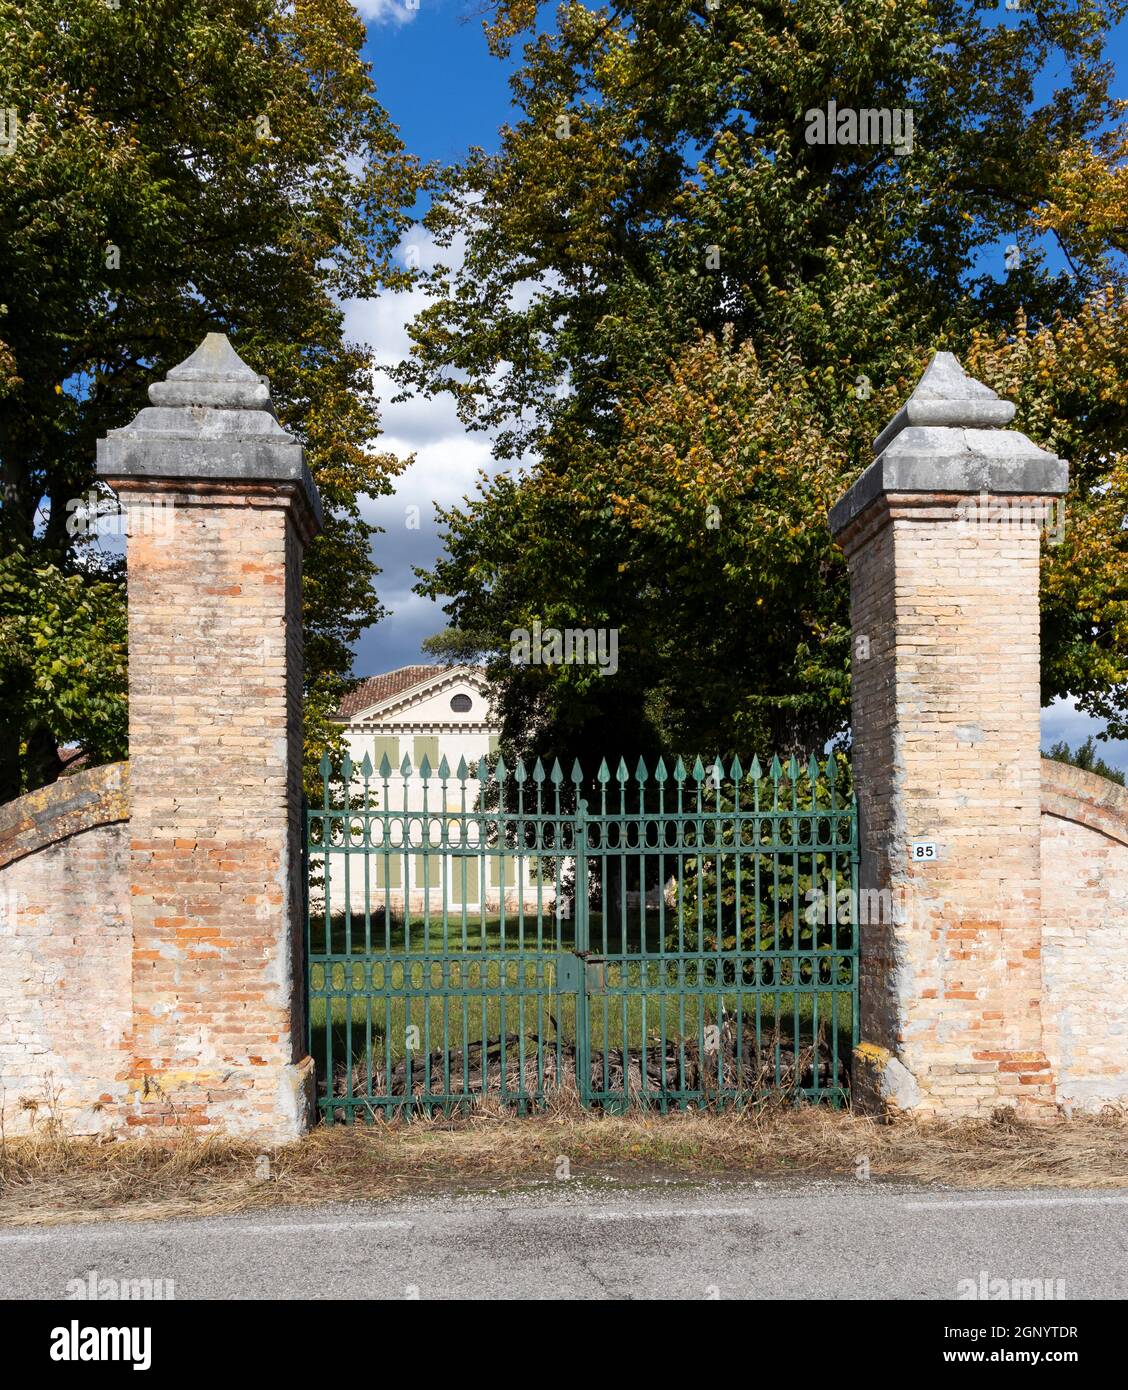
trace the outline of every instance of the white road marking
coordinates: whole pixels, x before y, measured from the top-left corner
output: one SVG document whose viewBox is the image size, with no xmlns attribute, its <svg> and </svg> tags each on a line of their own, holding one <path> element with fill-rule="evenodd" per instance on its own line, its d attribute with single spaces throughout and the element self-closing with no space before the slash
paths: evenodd
<svg viewBox="0 0 1128 1390">
<path fill-rule="evenodd" d="M 175 1233 L 199 1231 L 202 1223 L 195 1221 L 171 1226 L 163 1223 L 157 1227 L 147 1222 L 131 1222 L 126 1230 L 119 1223 L 111 1230 L 94 1223 L 42 1228 L 25 1232 L 0 1232 L 0 1244 L 43 1243 L 50 1241 L 61 1232 L 69 1239 L 79 1241 L 91 1239 L 126 1240 L 135 1237 L 159 1238 Z M 254 1226 L 235 1225 L 230 1229 L 240 1235 L 257 1235 L 270 1236 L 317 1232 L 380 1230 L 390 1229 L 411 1230 L 416 1225 L 414 1221 L 389 1219 L 362 1221 L 347 1220 Z M 207 1226 L 203 1228 L 208 1235 L 225 1235 L 227 1228 Z"/>
<path fill-rule="evenodd" d="M 1010 1207 L 1060 1207 L 1076 1205 L 1113 1205 L 1128 1204 L 1128 1194 L 1122 1195 L 1108 1195 L 1045 1197 L 988 1198 L 954 1199 L 946 1200 L 940 1199 L 903 1203 L 906 1210 L 920 1211 L 943 1209 L 960 1209 L 983 1208 L 1000 1209 Z"/>
<path fill-rule="evenodd" d="M 700 1209 L 687 1208 L 683 1209 L 643 1209 L 635 1211 L 601 1212 L 582 1212 L 585 1219 L 593 1221 L 635 1220 L 687 1218 L 728 1217 L 745 1217 L 750 1218 L 763 1215 L 750 1208 L 714 1208 Z"/>
</svg>

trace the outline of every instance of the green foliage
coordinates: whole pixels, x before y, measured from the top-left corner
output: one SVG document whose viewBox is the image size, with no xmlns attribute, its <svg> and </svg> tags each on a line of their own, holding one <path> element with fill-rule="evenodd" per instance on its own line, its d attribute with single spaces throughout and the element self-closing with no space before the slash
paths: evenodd
<svg viewBox="0 0 1128 1390">
<path fill-rule="evenodd" d="M 740 810 L 769 812 L 762 820 L 735 819 L 736 797 L 732 785 L 706 783 L 701 792 L 700 819 L 696 827 L 687 827 L 687 844 L 697 836 L 707 851 L 687 860 L 675 893 L 681 927 L 667 934 L 668 950 L 808 950 L 850 945 L 854 920 L 849 849 L 832 854 L 802 848 L 812 837 L 811 810 L 848 806 L 852 796 L 849 763 L 839 755 L 834 759 L 835 782 L 832 788 L 824 775 L 812 780 L 807 765 L 774 762 L 762 779 L 749 774 L 740 784 Z M 762 846 L 792 844 L 795 852 L 773 853 Z M 827 841 L 829 821 L 822 821 L 819 837 Z M 738 832 L 743 853 L 734 853 Z M 796 819 L 787 819 L 787 810 L 796 812 Z"/>
<path fill-rule="evenodd" d="M 452 394 L 465 421 L 499 429 L 499 457 L 535 456 L 527 474 L 488 482 L 466 504 L 442 512 L 448 550 L 419 587 L 447 604 L 450 638 L 488 655 L 509 746 L 565 757 L 581 744 L 637 752 L 689 748 L 809 750 L 846 730 L 848 617 L 846 571 L 826 532 L 826 508 L 871 459 L 870 442 L 911 389 L 935 348 L 967 354 L 976 334 L 1013 339 L 1016 323 L 1068 325 L 1085 312 L 1086 293 L 1107 280 L 1120 301 L 1124 266 L 1116 124 L 1103 43 L 1124 7 L 1074 0 L 1002 17 L 996 3 L 799 0 L 785 6 L 741 0 L 717 6 L 644 0 L 593 10 L 574 0 L 559 7 L 555 31 L 538 32 L 535 0 L 500 5 L 490 36 L 499 54 L 528 36 L 512 86 L 518 113 L 495 157 L 478 152 L 451 173 L 427 221 L 439 240 L 465 239 L 462 270 L 437 269 L 403 381 Z M 1080 660 L 1083 634 L 1048 643 L 1049 682 L 1124 710 L 1122 624 L 1105 612 L 1116 576 L 1097 570 L 1088 597 L 1101 615 L 1100 663 Z M 612 680 L 588 668 L 517 668 L 507 659 L 510 630 L 542 625 L 618 628 L 621 672 Z M 913 110 L 913 148 L 807 144 L 805 112 L 840 107 Z M 1086 427 L 1120 347 L 1093 341 L 1084 399 L 1060 387 L 1064 418 L 1032 417 L 1034 438 Z M 1111 478 L 1116 454 L 1090 452 L 1075 499 L 1080 513 Z M 1045 232 L 1056 234 L 1077 274 L 1051 272 L 1043 255 Z M 1018 245 L 1023 264 L 1003 278 L 1002 242 Z M 1058 89 L 1044 101 L 1032 94 L 1049 77 Z M 1114 424 L 1111 399 L 1096 413 L 1116 433 Z"/>
<path fill-rule="evenodd" d="M 19 117 L 18 139 L 0 185 L 0 557 L 22 549 L 36 566 L 97 583 L 89 557 L 66 530 L 67 501 L 85 495 L 92 482 L 96 439 L 146 405 L 145 387 L 194 350 L 208 330 L 224 330 L 253 369 L 269 374 L 278 417 L 303 443 L 326 508 L 327 528 L 307 556 L 304 599 L 311 738 L 320 745 L 351 665 L 350 644 L 382 611 L 373 591 L 372 528 L 361 519 L 356 497 L 386 493 L 400 463 L 370 447 L 379 430 L 370 349 L 344 342 L 341 301 L 410 283 L 392 257 L 420 183 L 420 171 L 404 152 L 359 56 L 366 29 L 347 0 L 124 0 L 114 9 L 98 0 L 0 0 L 0 92 Z M 96 721 L 71 732 L 96 757 L 100 736 Z M 125 699 L 120 685 L 108 685 L 91 699 Z M 0 800 L 15 793 L 10 769 Z"/>
<path fill-rule="evenodd" d="M 1122 786 L 1126 785 L 1125 774 L 1107 763 L 1097 754 L 1094 737 L 1090 736 L 1073 751 L 1066 741 L 1060 741 L 1052 745 L 1046 754 L 1050 759 L 1077 767 L 1086 771 L 1092 772 Z"/>
<path fill-rule="evenodd" d="M 1033 331 L 1022 314 L 1007 333 L 974 335 L 967 356 L 968 369 L 1017 406 L 1016 425 L 1069 461 L 1070 483 L 1063 510 L 1054 518 L 1042 556 L 1042 703 L 1059 696 L 1075 695 L 1079 709 L 1107 722 L 1100 738 L 1128 738 L 1128 388 L 1128 296 L 1109 288 L 1093 295 L 1073 318 L 1057 317 Z"/>
<path fill-rule="evenodd" d="M 6 701 L 4 715 L 9 734 L 0 753 L 4 771 L 22 792 L 58 775 L 61 766 L 57 751 L 60 744 L 80 744 L 93 763 L 125 757 L 127 737 L 126 693 L 127 689 L 126 620 L 118 584 L 91 580 L 79 574 L 64 574 L 55 566 L 36 562 L 21 548 L 0 557 L 0 684 Z"/>
</svg>

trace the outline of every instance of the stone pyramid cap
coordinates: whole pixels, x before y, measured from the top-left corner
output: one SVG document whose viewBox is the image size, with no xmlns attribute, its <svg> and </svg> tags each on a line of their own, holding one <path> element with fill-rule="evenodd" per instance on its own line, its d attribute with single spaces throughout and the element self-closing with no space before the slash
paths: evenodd
<svg viewBox="0 0 1128 1390">
<path fill-rule="evenodd" d="M 233 483 L 262 485 L 302 497 L 311 535 L 324 521 L 320 500 L 299 440 L 283 430 L 273 410 L 267 381 L 242 361 L 224 334 L 211 332 L 185 361 L 170 370 L 166 378 L 149 386 L 150 405 L 141 409 L 132 421 L 97 441 L 97 473 L 114 487 L 189 484 L 198 491 Z"/>
<path fill-rule="evenodd" d="M 872 450 L 879 455 L 906 426 L 933 426 L 980 429 L 1005 427 L 1013 420 L 1016 408 L 1013 403 L 1000 399 L 994 391 L 968 374 L 953 353 L 944 351 L 935 354 L 910 397 L 876 439 Z"/>
<path fill-rule="evenodd" d="M 1063 495 L 1069 482 L 1066 462 L 1009 426 L 1015 415 L 1015 406 L 967 374 L 951 352 L 936 353 L 907 401 L 873 443 L 877 457 L 830 511 L 829 523 L 836 536 L 880 498 L 892 494 L 1000 494 L 1046 496 Z"/>
<path fill-rule="evenodd" d="M 255 373 L 238 355 L 224 333 L 211 332 L 187 359 L 170 370 L 165 381 L 151 383 L 148 392 L 152 405 L 163 407 L 208 406 L 229 409 L 272 410 L 267 379 Z"/>
</svg>

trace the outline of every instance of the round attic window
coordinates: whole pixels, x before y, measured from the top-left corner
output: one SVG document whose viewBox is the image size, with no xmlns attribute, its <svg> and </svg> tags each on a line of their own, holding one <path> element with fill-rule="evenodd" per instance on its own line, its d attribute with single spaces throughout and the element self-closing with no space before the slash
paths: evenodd
<svg viewBox="0 0 1128 1390">
<path fill-rule="evenodd" d="M 462 693 L 453 696 L 450 701 L 450 707 L 452 711 L 460 713 L 470 712 L 472 706 L 472 702 L 469 696 Z"/>
</svg>

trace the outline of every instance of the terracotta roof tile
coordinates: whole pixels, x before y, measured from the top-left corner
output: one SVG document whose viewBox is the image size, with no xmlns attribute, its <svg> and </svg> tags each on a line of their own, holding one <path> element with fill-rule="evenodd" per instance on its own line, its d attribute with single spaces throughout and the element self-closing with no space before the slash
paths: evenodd
<svg viewBox="0 0 1128 1390">
<path fill-rule="evenodd" d="M 364 680 L 353 690 L 344 696 L 336 712 L 336 718 L 346 719 L 373 705 L 400 693 L 428 678 L 455 668 L 446 666 L 420 664 L 405 666 L 393 671 L 373 676 Z"/>
</svg>

